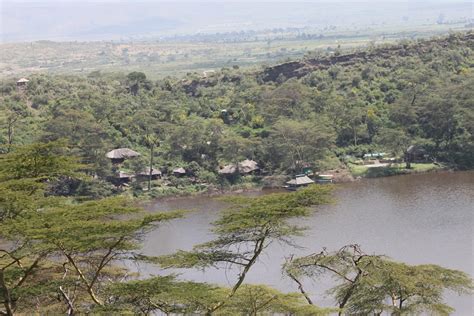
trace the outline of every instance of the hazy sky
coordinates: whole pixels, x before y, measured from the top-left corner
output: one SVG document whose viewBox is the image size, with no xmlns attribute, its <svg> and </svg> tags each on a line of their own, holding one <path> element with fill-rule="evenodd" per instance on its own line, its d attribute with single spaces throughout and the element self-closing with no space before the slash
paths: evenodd
<svg viewBox="0 0 474 316">
<path fill-rule="evenodd" d="M 441 0 L 305 0 L 300 1 L 276 0 L 221 0 L 217 1 L 201 0 L 176 0 L 172 1 L 160 0 L 80 0 L 0 0 L 0 42 L 43 40 L 90 40 L 144 38 L 201 33 L 211 33 L 274 28 L 323 28 L 327 26 L 335 26 L 339 28 L 375 27 L 379 25 L 420 25 L 434 23 L 442 13 L 448 21 L 473 19 L 473 1 Z"/>
<path fill-rule="evenodd" d="M 448 0 L 298 0 L 294 1 L 286 0 L 214 0 L 216 1 L 208 0 L 135 0 L 2 0 L 0 6 L 2 2 L 23 3 L 49 3 L 53 2 L 60 3 L 76 2 L 87 3 L 108 3 L 112 2 L 133 3 L 141 2 L 158 3 L 203 3 L 207 2 L 232 3 L 247 3 L 264 2 L 268 3 L 277 2 L 295 2 L 318 3 L 332 3 L 336 2 L 343 3 L 359 3 L 363 2 L 382 3 L 407 3 L 411 2 L 434 3 L 443 3 L 462 2 L 464 1 Z M 463 2 L 469 2 L 468 0 Z"/>
</svg>

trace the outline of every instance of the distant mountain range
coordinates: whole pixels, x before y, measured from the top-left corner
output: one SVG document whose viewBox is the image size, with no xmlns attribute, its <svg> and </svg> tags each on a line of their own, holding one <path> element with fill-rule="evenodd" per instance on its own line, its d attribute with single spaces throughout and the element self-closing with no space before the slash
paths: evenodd
<svg viewBox="0 0 474 316">
<path fill-rule="evenodd" d="M 279 28 L 297 27 L 323 31 L 336 28 L 353 30 L 391 26 L 397 27 L 465 21 L 472 24 L 473 12 L 473 2 L 460 2 L 430 1 L 397 3 L 393 2 L 349 2 L 345 3 L 297 2 L 292 3 L 278 2 L 178 2 L 173 3 L 161 2 L 126 2 L 117 0 L 101 2 L 51 1 L 19 2 L 15 1 L 2 1 L 0 5 L 1 14 L 0 35 L 1 42 L 18 42 L 44 40 L 66 41 L 152 39 L 159 39 L 179 35 L 186 35 Z"/>
</svg>

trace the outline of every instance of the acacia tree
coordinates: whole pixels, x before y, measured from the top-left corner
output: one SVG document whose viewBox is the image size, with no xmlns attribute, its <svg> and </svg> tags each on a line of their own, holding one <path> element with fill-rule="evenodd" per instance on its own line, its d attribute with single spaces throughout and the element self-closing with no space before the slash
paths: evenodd
<svg viewBox="0 0 474 316">
<path fill-rule="evenodd" d="M 109 136 L 104 128 L 91 113 L 71 108 L 66 107 L 55 110 L 52 116 L 42 125 L 43 134 L 40 138 L 44 143 L 61 139 L 67 140 L 73 154 L 81 158 L 81 162 L 90 166 L 92 173 L 102 176 L 109 175 L 110 169 L 109 162 L 105 155 L 106 150 L 110 145 L 109 140 Z"/>
<path fill-rule="evenodd" d="M 334 142 L 334 135 L 331 128 L 329 128 L 324 120 L 312 121 L 300 121 L 281 119 L 274 125 L 267 143 L 268 159 L 284 170 L 293 170 L 298 173 L 301 173 L 305 163 L 312 163 L 323 156 Z"/>
<path fill-rule="evenodd" d="M 110 292 L 111 296 L 109 304 L 93 310 L 108 312 L 128 312 L 147 314 L 161 312 L 167 315 L 174 314 L 204 314 L 214 305 L 227 297 L 231 289 L 208 284 L 185 281 L 177 281 L 174 275 L 159 276 L 144 280 L 136 280 L 128 282 L 111 284 Z M 213 314 L 218 315 L 254 315 L 282 313 L 294 315 L 327 315 L 331 310 L 308 305 L 300 293 L 284 293 L 263 285 L 254 285 L 244 284 L 235 295 L 227 300 L 227 304 Z"/>
<path fill-rule="evenodd" d="M 3 126 L 5 126 L 6 132 L 7 152 L 10 152 L 12 146 L 14 142 L 15 129 L 20 122 L 21 124 L 21 120 L 28 116 L 28 111 L 25 105 L 18 103 L 13 101 L 7 100 L 4 105 L 5 106 L 0 107 L 2 114 L 0 117 Z"/>
<path fill-rule="evenodd" d="M 448 269 L 434 265 L 419 265 L 413 266 L 392 261 L 381 255 L 370 255 L 363 252 L 359 245 L 348 245 L 335 252 L 327 252 L 324 248 L 322 252 L 298 258 L 288 260 L 283 269 L 289 277 L 297 283 L 300 291 L 307 299 L 308 303 L 313 304 L 305 292 L 301 278 L 305 277 L 316 279 L 323 275 L 329 274 L 337 280 L 337 284 L 328 291 L 333 294 L 338 304 L 340 316 L 344 313 L 355 314 L 373 314 L 378 315 L 387 312 L 397 315 L 427 312 L 445 315 L 449 314 L 454 310 L 443 302 L 443 290 L 452 290 L 458 293 L 468 293 L 472 291 L 473 287 L 471 278 L 464 272 Z"/>
<path fill-rule="evenodd" d="M 135 96 L 138 94 L 140 86 L 142 86 L 146 81 L 146 76 L 144 73 L 135 71 L 128 74 L 127 77 L 128 90 L 131 94 Z"/>
<path fill-rule="evenodd" d="M 237 172 L 239 167 L 239 161 L 253 156 L 257 143 L 255 140 L 248 138 L 243 137 L 229 130 L 221 137 L 220 144 L 222 148 L 222 158 L 227 161 L 231 162 L 236 166 Z"/>
<path fill-rule="evenodd" d="M 290 194 L 272 194 L 256 198 L 240 197 L 231 198 L 232 207 L 221 215 L 219 219 L 213 223 L 216 236 L 214 240 L 195 246 L 192 251 L 179 251 L 171 255 L 153 259 L 166 268 L 198 268 L 230 266 L 238 269 L 239 273 L 234 284 L 225 297 L 208 308 L 207 313 L 211 314 L 222 308 L 237 292 L 244 282 L 248 273 L 263 252 L 272 242 L 277 241 L 291 244 L 291 237 L 301 234 L 304 228 L 290 222 L 291 219 L 308 216 L 312 213 L 308 206 L 328 203 L 331 186 L 313 186 Z"/>
<path fill-rule="evenodd" d="M 399 156 L 404 153 L 410 144 L 411 140 L 402 129 L 384 128 L 377 134 L 374 140 L 377 143 L 383 146 L 396 156 Z"/>
<path fill-rule="evenodd" d="M 119 260 L 134 258 L 132 250 L 138 247 L 137 242 L 142 234 L 155 226 L 159 222 L 177 217 L 178 213 L 159 213 L 151 215 L 139 216 L 140 209 L 131 206 L 123 199 L 103 199 L 105 200 L 84 203 L 77 205 L 59 205 L 55 207 L 49 207 L 39 212 L 30 212 L 14 219 L 5 220 L 0 226 L 1 238 L 17 242 L 21 247 L 5 250 L 5 266 L 1 268 L 7 273 L 13 274 L 17 272 L 13 269 L 9 269 L 14 262 L 20 267 L 20 260 L 33 261 L 35 266 L 36 273 L 41 273 L 41 267 L 63 267 L 64 273 L 60 279 L 58 274 L 52 277 L 52 281 L 77 278 L 78 285 L 75 292 L 88 295 L 91 302 L 100 306 L 104 305 L 103 286 L 107 279 L 112 277 L 111 264 Z M 63 287 L 67 286 L 67 282 L 60 283 L 58 289 L 67 301 L 70 309 L 75 309 L 70 302 L 75 298 L 67 296 Z M 21 299 L 15 292 L 19 285 L 15 285 L 10 292 L 10 296 L 14 295 L 15 302 Z M 132 219 L 124 220 L 118 216 L 126 216 Z M 118 271 L 120 278 L 124 276 L 124 271 Z M 37 286 L 26 281 L 25 286 Z"/>
<path fill-rule="evenodd" d="M 85 167 L 77 162 L 77 159 L 68 155 L 64 142 L 59 141 L 46 144 L 35 144 L 19 147 L 13 146 L 14 151 L 4 155 L 0 155 L 0 221 L 9 218 L 13 218 L 25 211 L 43 207 L 48 204 L 55 205 L 54 197 L 45 195 L 49 184 L 62 177 L 82 177 L 78 170 Z"/>
<path fill-rule="evenodd" d="M 2 228 L 0 232 L 0 240 L 10 240 L 5 237 L 5 223 L 14 221 L 23 216 L 34 213 L 47 206 L 52 206 L 58 203 L 57 198 L 44 196 L 48 183 L 62 176 L 75 176 L 80 165 L 76 163 L 75 159 L 65 155 L 65 148 L 59 142 L 52 142 L 48 144 L 35 144 L 18 148 L 14 147 L 14 151 L 0 157 L 0 224 Z M 31 276 L 45 255 L 44 250 L 32 251 L 24 244 L 13 239 L 11 243 L 7 243 L 8 247 L 3 245 L 0 251 L 0 300 L 7 315 L 12 315 L 15 309 L 17 301 L 12 292 L 20 289 Z"/>
<path fill-rule="evenodd" d="M 186 162 L 195 162 L 199 163 L 201 167 L 214 171 L 217 167 L 218 163 L 217 161 L 219 152 L 222 148 L 221 142 L 225 130 L 222 121 L 217 119 L 203 119 L 195 116 L 191 116 L 180 123 L 180 125 L 170 128 L 169 135 L 166 142 L 169 147 L 167 153 L 168 159 L 181 159 Z"/>
<path fill-rule="evenodd" d="M 80 310 L 75 302 L 79 302 L 82 309 L 86 309 L 93 305 L 104 305 L 104 284 L 126 275 L 123 269 L 114 268 L 113 263 L 124 258 L 135 260 L 134 252 L 142 235 L 149 229 L 155 227 L 157 223 L 177 217 L 181 214 L 174 212 L 166 213 L 142 214 L 141 209 L 133 206 L 124 198 L 115 198 L 77 204 L 67 199 L 46 196 L 47 187 L 58 178 L 66 176 L 79 176 L 76 170 L 81 167 L 71 158 L 62 154 L 58 143 L 31 145 L 0 157 L 0 192 L 4 194 L 0 199 L 0 239 L 2 243 L 0 250 L 0 302 L 3 307 L 0 312 L 10 316 L 16 312 L 30 311 L 33 305 L 39 310 L 54 312 L 60 312 L 64 307 L 58 306 L 52 298 L 59 294 L 70 315 Z"/>
<path fill-rule="evenodd" d="M 248 315 L 255 316 L 264 314 L 307 315 L 317 316 L 328 315 L 335 310 L 328 308 L 320 308 L 314 305 L 307 304 L 302 295 L 298 293 L 282 293 L 272 288 L 262 285 L 257 285 L 243 284 L 239 290 L 217 314 L 222 315 Z"/>
</svg>

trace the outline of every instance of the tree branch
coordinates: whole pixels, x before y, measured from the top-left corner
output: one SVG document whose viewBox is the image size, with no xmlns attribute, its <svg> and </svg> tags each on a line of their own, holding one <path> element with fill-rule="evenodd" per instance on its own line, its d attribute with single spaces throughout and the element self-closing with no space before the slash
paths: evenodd
<svg viewBox="0 0 474 316">
<path fill-rule="evenodd" d="M 245 266 L 238 279 L 236 283 L 232 288 L 231 292 L 227 296 L 227 300 L 233 297 L 243 282 L 248 272 L 255 262 L 263 250 L 266 239 L 270 229 L 265 229 L 264 233 L 260 239 L 256 241 L 254 248 L 254 253 L 252 257 L 249 261 Z M 222 307 L 227 301 L 221 301 L 209 309 L 207 314 L 210 315 L 218 309 Z"/>
<path fill-rule="evenodd" d="M 291 273 L 287 271 L 288 276 L 296 283 L 297 283 L 298 287 L 298 288 L 300 292 L 305 298 L 309 305 L 314 305 L 311 299 L 304 289 L 303 286 L 303 284 Z"/>
</svg>

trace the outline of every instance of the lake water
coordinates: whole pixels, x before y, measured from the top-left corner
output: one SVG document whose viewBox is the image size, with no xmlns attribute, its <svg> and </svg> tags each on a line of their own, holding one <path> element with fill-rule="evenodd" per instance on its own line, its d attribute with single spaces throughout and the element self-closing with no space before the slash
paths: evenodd
<svg viewBox="0 0 474 316">
<path fill-rule="evenodd" d="M 333 251 L 347 244 L 354 243 L 360 244 L 367 253 L 384 254 L 396 260 L 412 264 L 434 263 L 449 268 L 462 270 L 473 275 L 474 172 L 447 172 L 371 179 L 367 179 L 357 182 L 338 185 L 335 194 L 337 204 L 317 207 L 314 214 L 300 223 L 309 227 L 306 236 L 296 239 L 296 243 L 303 248 L 296 249 L 286 245 L 272 244 L 251 271 L 246 279 L 246 283 L 265 283 L 286 292 L 297 291 L 296 285 L 281 274 L 281 266 L 285 257 L 291 254 L 303 255 L 321 251 L 323 246 Z M 207 197 L 192 197 L 152 203 L 148 208 L 153 211 L 182 209 L 195 210 L 183 218 L 166 224 L 148 234 L 144 244 L 143 252 L 149 255 L 157 255 L 171 253 L 179 249 L 188 250 L 195 244 L 211 239 L 210 224 L 225 206 L 223 202 Z M 181 278 L 186 279 L 229 285 L 235 280 L 234 272 L 223 269 L 217 270 L 212 269 L 205 272 L 193 270 L 180 270 Z M 306 282 L 306 290 L 311 293 L 316 304 L 323 306 L 333 306 L 332 299 L 323 293 L 331 285 L 328 279 L 316 283 Z M 473 315 L 473 297 L 457 295 L 446 293 L 446 301 L 456 309 L 455 315 Z M 163 273 L 158 268 L 145 265 L 138 267 L 143 274 Z"/>
</svg>

